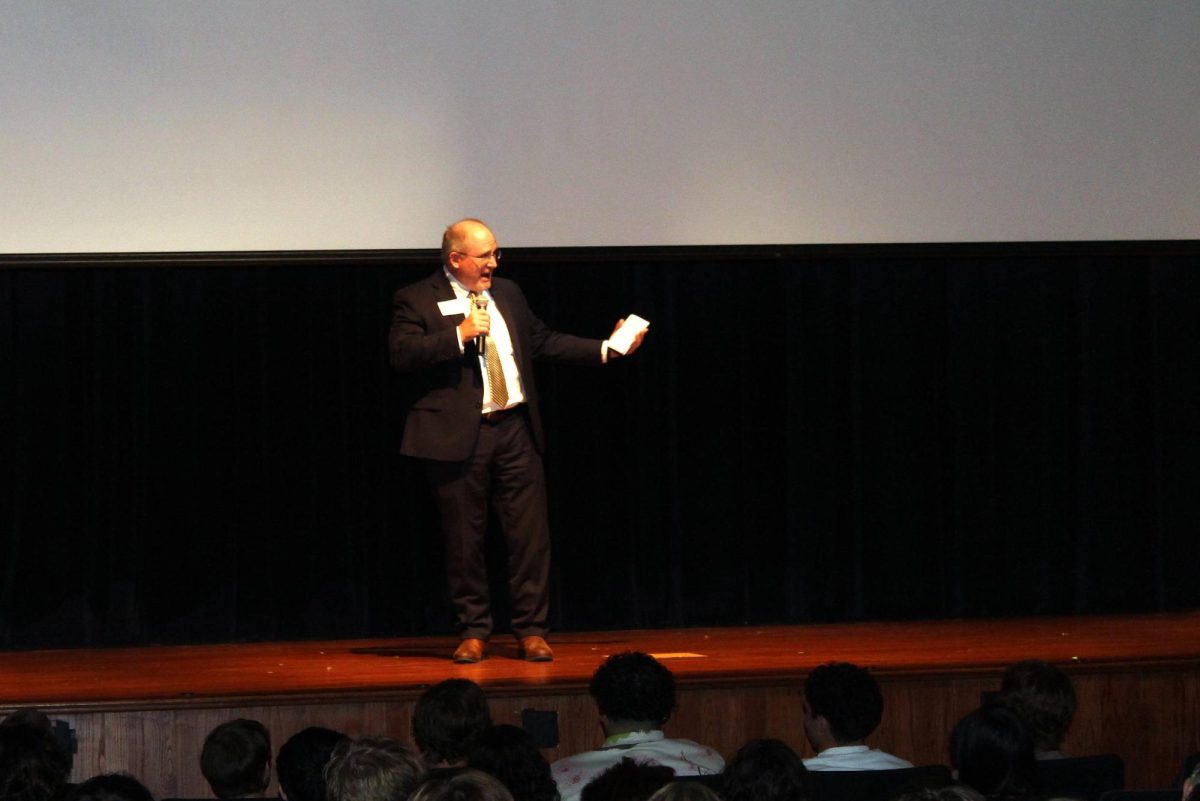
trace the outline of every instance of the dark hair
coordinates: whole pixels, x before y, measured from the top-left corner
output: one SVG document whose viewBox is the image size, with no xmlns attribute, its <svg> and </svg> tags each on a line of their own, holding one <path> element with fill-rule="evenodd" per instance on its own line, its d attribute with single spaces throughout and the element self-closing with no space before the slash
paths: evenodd
<svg viewBox="0 0 1200 801">
<path fill-rule="evenodd" d="M 327 796 L 324 770 L 336 746 L 347 738 L 345 734 L 323 727 L 309 727 L 295 734 L 287 740 L 279 750 L 276 759 L 276 770 L 281 790 L 289 801 L 325 801 Z"/>
<path fill-rule="evenodd" d="M 761 739 L 750 741 L 741 748 L 726 765 L 722 777 L 722 798 L 726 801 L 805 801 L 809 795 L 808 772 L 802 761 L 792 748 L 778 739 Z"/>
<path fill-rule="evenodd" d="M 660 726 L 668 720 L 675 707 L 675 687 L 672 673 L 650 655 L 641 652 L 627 651 L 609 657 L 594 673 L 589 686 L 589 692 L 595 700 L 600 712 L 610 720 L 648 722 Z"/>
<path fill-rule="evenodd" d="M 851 663 L 833 662 L 815 668 L 804 681 L 805 697 L 812 715 L 824 717 L 829 722 L 831 734 L 840 743 L 861 741 L 877 728 L 882 718 L 883 698 L 878 684 L 868 671 Z"/>
<path fill-rule="evenodd" d="M 660 765 L 639 763 L 628 757 L 623 757 L 620 761 L 590 781 L 581 791 L 580 801 L 645 801 L 659 789 L 672 781 L 675 774 L 672 768 Z"/>
<path fill-rule="evenodd" d="M 984 801 L 984 797 L 973 788 L 960 784 L 951 784 L 940 787 L 917 787 L 906 790 L 893 797 L 891 801 Z"/>
<path fill-rule="evenodd" d="M 431 764 L 463 760 L 477 738 L 492 724 L 487 699 L 478 685 L 468 679 L 448 679 L 432 686 L 421 695 L 415 706 L 412 718 L 413 739 L 427 762 Z"/>
<path fill-rule="evenodd" d="M 506 787 L 516 801 L 558 801 L 559 793 L 548 762 L 535 745 L 531 737 L 525 730 L 509 724 L 493 725 L 481 734 L 466 757 L 469 767 L 481 770 L 499 779 Z"/>
<path fill-rule="evenodd" d="M 1003 677 L 999 700 L 1020 717 L 1027 727 L 1038 750 L 1051 751 L 1058 749 L 1075 714 L 1077 702 L 1075 693 L 1068 677 L 1056 666 L 1040 660 L 1024 660 L 1009 667 Z"/>
<path fill-rule="evenodd" d="M 422 767 L 417 756 L 396 740 L 384 737 L 363 737 L 356 740 L 344 739 L 336 746 L 324 771 L 327 796 L 331 801 L 403 801 L 411 795 L 420 782 Z"/>
<path fill-rule="evenodd" d="M 512 801 L 512 796 L 500 780 L 482 771 L 469 769 L 458 771 L 440 771 L 419 787 L 411 797 L 411 801 Z"/>
<path fill-rule="evenodd" d="M 49 719 L 39 711 L 26 709 L 14 712 L 0 724 L 0 797 L 8 801 L 46 801 L 58 795 L 66 784 L 71 764 L 71 757 L 60 745 L 55 736 Z"/>
<path fill-rule="evenodd" d="M 1190 774 L 1184 781 L 1183 801 L 1200 801 L 1200 762 L 1197 762 L 1195 767 Z"/>
<path fill-rule="evenodd" d="M 1025 725 L 1015 713 L 1000 704 L 989 704 L 967 715 L 958 722 L 951 735 L 951 762 L 957 771 L 959 781 L 971 787 L 990 799 L 1017 798 L 1028 796 L 1032 790 L 1034 775 L 1034 752 L 1032 740 Z"/>
<path fill-rule="evenodd" d="M 221 724 L 212 730 L 205 739 L 200 756 L 201 771 L 215 795 L 220 798 L 237 798 L 264 792 L 270 781 L 271 746 L 269 733 L 262 723 L 248 719 L 237 719 Z"/>
<path fill-rule="evenodd" d="M 74 787 L 67 795 L 65 801 L 153 801 L 153 797 L 149 790 L 137 779 L 125 774 L 111 773 L 98 775 Z"/>
</svg>

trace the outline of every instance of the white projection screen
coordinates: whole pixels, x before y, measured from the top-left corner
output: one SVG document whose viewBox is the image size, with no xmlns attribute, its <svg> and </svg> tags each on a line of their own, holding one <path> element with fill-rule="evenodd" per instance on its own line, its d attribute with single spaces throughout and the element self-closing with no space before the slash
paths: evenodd
<svg viewBox="0 0 1200 801">
<path fill-rule="evenodd" d="M 1190 239 L 1200 236 L 1200 3 L 1195 0 L 451 0 L 400 2 L 285 0 L 0 0 L 0 253 L 97 253 L 435 248 L 443 225 L 466 214 L 489 220 L 506 246 L 733 245 L 765 244 Z"/>
</svg>

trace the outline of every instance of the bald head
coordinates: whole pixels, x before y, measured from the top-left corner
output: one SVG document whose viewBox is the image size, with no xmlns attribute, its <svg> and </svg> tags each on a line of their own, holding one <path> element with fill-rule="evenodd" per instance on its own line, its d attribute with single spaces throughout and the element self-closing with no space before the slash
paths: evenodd
<svg viewBox="0 0 1200 801">
<path fill-rule="evenodd" d="M 449 256 L 451 252 L 479 252 L 471 249 L 472 245 L 494 241 L 494 237 L 487 225 L 480 220 L 473 218 L 465 218 L 448 226 L 444 231 L 441 248 L 441 256 L 443 264 L 449 266 Z"/>
<path fill-rule="evenodd" d="M 498 266 L 499 252 L 495 237 L 487 225 L 478 219 L 468 218 L 455 223 L 447 228 L 443 235 L 442 250 L 443 264 L 456 279 L 469 290 L 483 292 L 491 287 L 492 275 Z"/>
</svg>

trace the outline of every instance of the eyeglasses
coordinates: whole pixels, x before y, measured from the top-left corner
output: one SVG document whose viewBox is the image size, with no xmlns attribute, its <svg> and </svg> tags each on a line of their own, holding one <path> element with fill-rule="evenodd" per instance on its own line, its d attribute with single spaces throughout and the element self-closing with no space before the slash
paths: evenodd
<svg viewBox="0 0 1200 801">
<path fill-rule="evenodd" d="M 497 249 L 489 253 L 477 255 L 470 254 L 458 251 L 453 251 L 460 255 L 481 261 L 485 263 L 493 259 L 497 262 L 501 261 L 502 251 L 498 247 Z"/>
</svg>

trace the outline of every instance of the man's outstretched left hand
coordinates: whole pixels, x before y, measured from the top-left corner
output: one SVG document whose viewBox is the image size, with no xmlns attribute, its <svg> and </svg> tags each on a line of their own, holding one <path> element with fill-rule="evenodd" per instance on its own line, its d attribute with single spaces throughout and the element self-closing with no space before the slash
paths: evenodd
<svg viewBox="0 0 1200 801">
<path fill-rule="evenodd" d="M 643 329 L 635 337 L 627 351 L 623 354 L 615 350 L 610 349 L 610 358 L 631 355 L 639 348 L 646 334 L 647 329 Z M 616 324 L 610 337 L 615 336 L 616 332 L 625 324 L 625 318 L 620 318 Z"/>
</svg>

